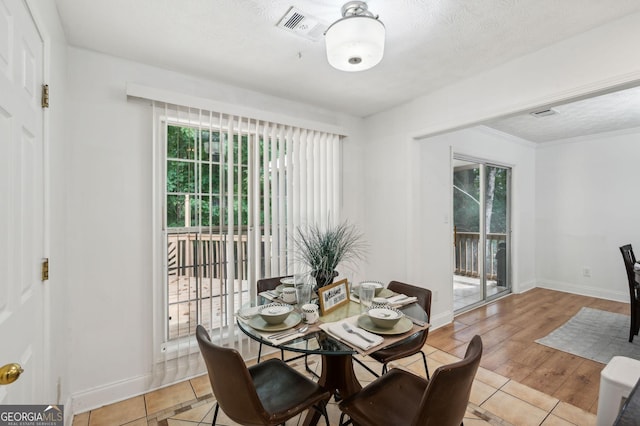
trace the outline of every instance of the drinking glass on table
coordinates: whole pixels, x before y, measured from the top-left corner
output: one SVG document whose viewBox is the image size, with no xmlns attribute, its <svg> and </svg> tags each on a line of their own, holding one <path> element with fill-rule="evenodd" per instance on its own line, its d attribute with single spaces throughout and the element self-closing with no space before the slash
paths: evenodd
<svg viewBox="0 0 640 426">
<path fill-rule="evenodd" d="M 311 294 L 312 286 L 306 283 L 296 283 L 295 285 L 296 297 L 298 306 L 301 307 L 304 305 L 309 303 L 311 298 Z"/>
<path fill-rule="evenodd" d="M 367 283 L 362 283 L 359 287 L 359 296 L 361 308 L 361 313 L 367 310 L 371 307 L 372 303 L 375 293 L 375 286 Z"/>
</svg>

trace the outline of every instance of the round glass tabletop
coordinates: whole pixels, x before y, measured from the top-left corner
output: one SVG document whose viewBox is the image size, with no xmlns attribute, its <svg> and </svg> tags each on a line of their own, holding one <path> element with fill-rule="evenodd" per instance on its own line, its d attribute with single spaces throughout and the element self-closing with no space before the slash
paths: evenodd
<svg viewBox="0 0 640 426">
<path fill-rule="evenodd" d="M 307 333 L 303 336 L 278 344 L 264 337 L 259 330 L 251 327 L 251 321 L 246 322 L 238 318 L 237 323 L 240 329 L 249 337 L 264 344 L 290 351 L 308 354 L 335 355 L 355 354 L 357 351 L 350 346 L 344 343 L 322 330 L 317 328 Z M 360 314 L 360 304 L 353 302 L 349 302 L 326 315 L 319 318 L 324 323 L 338 321 L 356 315 Z M 399 309 L 407 316 L 420 321 L 428 322 L 427 316 L 423 309 L 416 303 L 412 303 Z M 264 299 L 260 302 L 269 303 L 269 300 Z"/>
</svg>

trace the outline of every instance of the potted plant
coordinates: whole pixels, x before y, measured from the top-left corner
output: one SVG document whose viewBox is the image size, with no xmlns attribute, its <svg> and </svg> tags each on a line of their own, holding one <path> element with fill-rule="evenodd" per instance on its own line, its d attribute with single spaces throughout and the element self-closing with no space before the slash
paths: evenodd
<svg viewBox="0 0 640 426">
<path fill-rule="evenodd" d="M 350 263 L 364 258 L 366 247 L 362 235 L 355 226 L 346 221 L 336 225 L 323 228 L 316 224 L 297 228 L 294 240 L 296 259 L 308 267 L 310 273 L 316 280 L 317 286 L 321 287 L 331 283 L 338 274 L 336 270 L 337 266 L 342 263 Z"/>
</svg>

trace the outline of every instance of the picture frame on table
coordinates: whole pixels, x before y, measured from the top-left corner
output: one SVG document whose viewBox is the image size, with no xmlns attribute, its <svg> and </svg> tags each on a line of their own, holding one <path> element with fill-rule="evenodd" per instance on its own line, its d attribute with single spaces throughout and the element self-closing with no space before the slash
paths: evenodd
<svg viewBox="0 0 640 426">
<path fill-rule="evenodd" d="M 350 301 L 349 297 L 348 280 L 344 279 L 331 284 L 317 289 L 321 315 L 323 315 L 346 304 Z"/>
</svg>

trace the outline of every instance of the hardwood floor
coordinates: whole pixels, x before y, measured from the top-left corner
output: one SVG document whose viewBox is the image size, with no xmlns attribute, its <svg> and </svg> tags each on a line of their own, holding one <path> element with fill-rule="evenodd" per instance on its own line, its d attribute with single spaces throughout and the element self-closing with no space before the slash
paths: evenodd
<svg viewBox="0 0 640 426">
<path fill-rule="evenodd" d="M 427 344 L 462 358 L 468 343 L 475 334 L 482 335 L 484 350 L 481 366 L 509 378 L 592 413 L 596 413 L 601 369 L 606 365 L 543 346 L 534 342 L 565 323 L 584 306 L 629 315 L 629 304 L 537 288 L 522 294 L 511 295 L 485 306 L 457 316 L 452 324 L 430 332 Z"/>
</svg>

